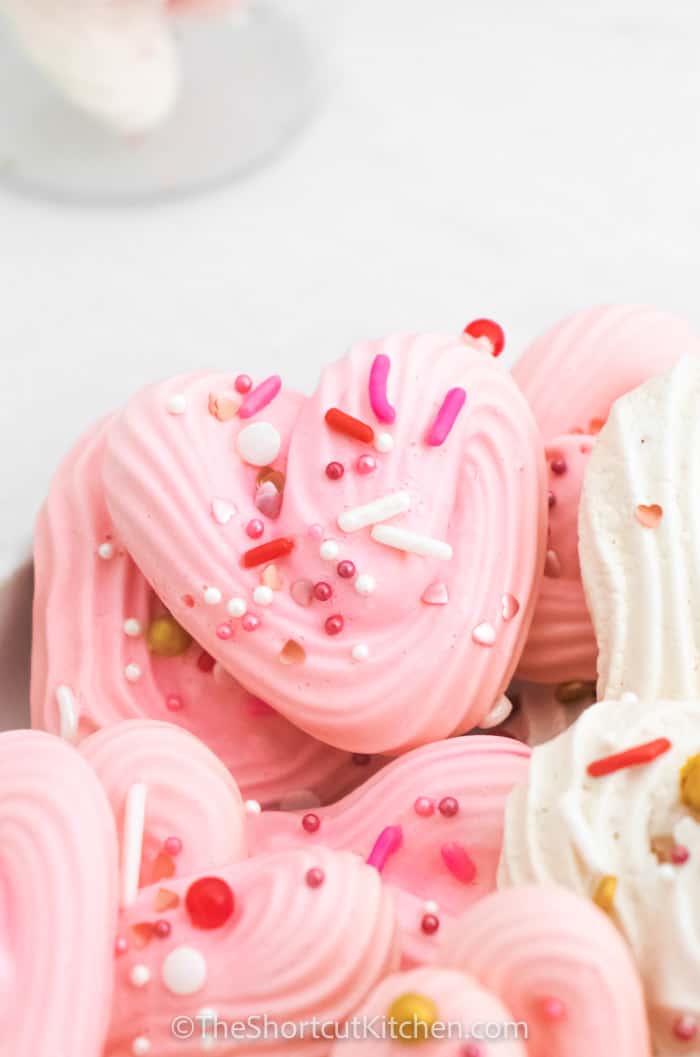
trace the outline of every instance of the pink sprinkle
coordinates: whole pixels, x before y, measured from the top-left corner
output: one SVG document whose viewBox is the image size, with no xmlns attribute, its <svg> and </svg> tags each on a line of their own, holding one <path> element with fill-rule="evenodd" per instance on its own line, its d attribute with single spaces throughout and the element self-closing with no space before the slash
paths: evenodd
<svg viewBox="0 0 700 1057">
<path fill-rule="evenodd" d="M 389 857 L 394 854 L 403 846 L 403 834 L 401 826 L 393 825 L 383 829 L 377 838 L 367 860 L 367 864 L 374 867 L 381 873 Z"/>
<path fill-rule="evenodd" d="M 367 475 L 375 471 L 377 466 L 377 462 L 373 455 L 364 454 L 359 456 L 355 465 L 357 472 L 361 475 Z"/>
<path fill-rule="evenodd" d="M 419 796 L 414 803 L 414 810 L 417 815 L 424 818 L 430 817 L 434 814 L 435 806 L 433 800 L 425 796 Z"/>
<path fill-rule="evenodd" d="M 686 863 L 690 856 L 688 848 L 683 845 L 675 845 L 672 849 L 670 855 L 672 864 L 681 865 Z"/>
<path fill-rule="evenodd" d="M 483 1057 L 483 1052 L 480 1046 L 477 1044 L 469 1042 L 465 1044 L 460 1053 L 460 1057 Z"/>
<path fill-rule="evenodd" d="M 301 818 L 302 826 L 305 832 L 312 834 L 319 830 L 321 823 L 319 816 L 314 813 L 307 813 Z"/>
<path fill-rule="evenodd" d="M 248 632 L 256 630 L 260 625 L 260 619 L 257 615 L 250 613 L 245 613 L 241 620 L 242 629 Z"/>
<path fill-rule="evenodd" d="M 216 627 L 216 634 L 218 638 L 225 641 L 231 639 L 234 633 L 234 630 L 232 626 L 229 622 L 223 622 Z"/>
<path fill-rule="evenodd" d="M 258 539 L 264 534 L 264 524 L 261 519 L 255 518 L 249 521 L 246 526 L 246 532 L 249 537 L 253 539 Z"/>
<path fill-rule="evenodd" d="M 682 1041 L 691 1041 L 696 1037 L 698 1028 L 697 1021 L 695 1017 L 688 1015 L 683 1015 L 675 1021 L 673 1029 L 676 1038 Z"/>
<path fill-rule="evenodd" d="M 307 531 L 310 538 L 315 540 L 319 540 L 323 538 L 324 534 L 324 529 L 322 525 L 317 523 L 314 523 L 309 526 Z"/>
<path fill-rule="evenodd" d="M 387 393 L 387 385 L 391 364 L 390 358 L 382 353 L 375 357 L 370 370 L 369 383 L 369 396 L 372 409 L 378 420 L 387 423 L 394 423 L 397 413 L 388 400 Z"/>
<path fill-rule="evenodd" d="M 438 810 L 443 817 L 453 817 L 459 812 L 459 803 L 456 798 L 447 796 L 441 799 L 438 805 Z"/>
<path fill-rule="evenodd" d="M 128 943 L 125 937 L 121 936 L 116 939 L 115 944 L 115 953 L 117 956 L 121 956 L 125 954 L 128 950 Z"/>
<path fill-rule="evenodd" d="M 154 931 L 157 937 L 163 939 L 167 938 L 171 932 L 171 924 L 167 921 L 162 919 L 155 922 L 154 927 Z"/>
<path fill-rule="evenodd" d="M 466 391 L 459 386 L 448 391 L 427 436 L 427 443 L 432 446 L 441 446 L 447 438 L 466 400 Z"/>
<path fill-rule="evenodd" d="M 517 598 L 511 594 L 503 594 L 501 601 L 501 611 L 502 619 L 507 622 L 514 618 L 520 610 L 520 604 Z"/>
<path fill-rule="evenodd" d="M 486 621 L 474 627 L 472 631 L 472 638 L 475 643 L 487 647 L 492 647 L 495 643 L 495 631 L 492 625 Z"/>
<path fill-rule="evenodd" d="M 172 694 L 167 696 L 166 701 L 166 707 L 169 711 L 174 712 L 180 711 L 183 707 L 183 701 L 179 695 Z"/>
<path fill-rule="evenodd" d="M 563 1002 L 558 998 L 551 996 L 544 997 L 540 1004 L 541 1013 L 544 1018 L 551 1021 L 556 1021 L 565 1018 L 566 1014 L 566 1008 Z"/>
<path fill-rule="evenodd" d="M 246 396 L 238 413 L 240 419 L 248 419 L 269 405 L 278 394 L 282 385 L 282 379 L 277 375 L 273 375 L 261 383 Z"/>
<path fill-rule="evenodd" d="M 336 567 L 336 571 L 341 578 L 350 579 L 355 576 L 356 568 L 353 562 L 347 559 L 339 562 Z"/>
<path fill-rule="evenodd" d="M 344 622 L 343 616 L 339 614 L 335 614 L 327 618 L 324 625 L 326 633 L 331 636 L 337 635 L 343 630 Z"/>
<path fill-rule="evenodd" d="M 315 889 L 321 886 L 325 879 L 325 873 L 320 867 L 313 867 L 307 871 L 305 879 L 307 884 L 310 888 Z"/>
<path fill-rule="evenodd" d="M 464 847 L 456 842 L 452 842 L 442 845 L 441 850 L 441 855 L 445 864 L 453 876 L 463 884 L 470 884 L 476 877 L 476 866 Z"/>
<path fill-rule="evenodd" d="M 234 386 L 237 392 L 243 395 L 248 394 L 253 385 L 251 377 L 245 374 L 241 374 L 236 377 L 234 384 Z"/>
<path fill-rule="evenodd" d="M 313 594 L 316 600 L 323 602 L 328 601 L 331 597 L 333 592 L 330 584 L 324 581 L 319 581 L 313 587 Z"/>
<path fill-rule="evenodd" d="M 171 836 L 166 839 L 163 844 L 163 849 L 165 853 L 172 857 L 179 855 L 182 850 L 182 843 L 181 839 L 175 836 Z"/>
</svg>

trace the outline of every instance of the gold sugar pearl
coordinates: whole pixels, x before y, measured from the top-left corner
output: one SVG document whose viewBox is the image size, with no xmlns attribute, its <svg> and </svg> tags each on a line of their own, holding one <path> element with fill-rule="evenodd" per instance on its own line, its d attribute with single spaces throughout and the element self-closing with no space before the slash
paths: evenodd
<svg viewBox="0 0 700 1057">
<path fill-rule="evenodd" d="M 557 684 L 554 695 L 558 702 L 564 704 L 577 703 L 588 698 L 595 699 L 595 683 L 587 681 L 576 680 L 568 682 Z"/>
<path fill-rule="evenodd" d="M 438 1019 L 438 1011 L 434 1002 L 428 997 L 415 993 L 404 993 L 396 998 L 389 1007 L 387 1014 L 392 1038 L 396 1041 L 409 1044 L 420 1042 L 429 1041 L 431 1037 L 431 1029 Z"/>
<path fill-rule="evenodd" d="M 700 753 L 687 759 L 680 771 L 680 795 L 681 801 L 693 811 L 700 814 Z"/>
<path fill-rule="evenodd" d="M 146 639 L 149 650 L 157 656 L 172 657 L 178 656 L 185 653 L 193 640 L 187 631 L 178 624 L 172 616 L 163 616 L 154 620 L 150 625 L 147 632 Z"/>
<path fill-rule="evenodd" d="M 593 898 L 594 903 L 602 910 L 606 913 L 610 912 L 613 906 L 618 882 L 617 877 L 613 875 L 606 875 L 601 879 L 596 888 Z"/>
</svg>

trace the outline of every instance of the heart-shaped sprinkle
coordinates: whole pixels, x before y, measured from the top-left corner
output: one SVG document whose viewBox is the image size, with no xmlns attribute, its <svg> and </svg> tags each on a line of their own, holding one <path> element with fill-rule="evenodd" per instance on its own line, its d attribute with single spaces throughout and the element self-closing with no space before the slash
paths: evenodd
<svg viewBox="0 0 700 1057">
<path fill-rule="evenodd" d="M 312 581 L 307 579 L 299 579 L 293 582 L 290 588 L 291 596 L 297 605 L 304 607 L 310 606 L 313 600 L 313 590 L 314 586 Z"/>
<path fill-rule="evenodd" d="M 271 519 L 276 519 L 280 514 L 282 503 L 282 493 L 275 487 L 274 482 L 267 480 L 256 489 L 255 500 L 255 506 L 263 515 Z"/>
<path fill-rule="evenodd" d="M 472 637 L 474 642 L 480 645 L 489 647 L 494 645 L 496 640 L 495 630 L 491 624 L 487 622 L 482 622 L 475 627 L 472 631 Z"/>
<path fill-rule="evenodd" d="M 296 665 L 303 664 L 306 659 L 306 654 L 304 649 L 297 641 L 289 639 L 280 652 L 279 657 L 280 662 L 284 665 Z"/>
<path fill-rule="evenodd" d="M 657 504 L 645 505 L 640 503 L 635 510 L 635 516 L 637 521 L 644 527 L 650 529 L 654 529 L 658 527 L 663 515 L 663 511 L 661 506 Z"/>
<path fill-rule="evenodd" d="M 435 581 L 426 588 L 422 595 L 422 601 L 427 604 L 432 605 L 444 605 L 448 603 L 449 597 L 447 586 L 443 581 Z"/>
<path fill-rule="evenodd" d="M 209 393 L 208 407 L 209 413 L 221 422 L 227 422 L 234 418 L 238 411 L 242 402 L 242 398 L 237 394 L 234 396 L 224 396 L 219 394 Z"/>
<path fill-rule="evenodd" d="M 177 908 L 180 902 L 180 898 L 178 894 L 167 889 L 163 888 L 159 888 L 155 896 L 153 906 L 155 912 L 160 913 Z"/>
<path fill-rule="evenodd" d="M 519 611 L 520 607 L 519 600 L 511 594 L 507 593 L 502 596 L 501 605 L 501 613 L 503 621 L 508 621 L 514 618 Z"/>
<path fill-rule="evenodd" d="M 212 516 L 217 523 L 221 525 L 226 525 L 237 512 L 236 506 L 224 499 L 216 497 L 211 501 L 211 510 Z"/>
</svg>

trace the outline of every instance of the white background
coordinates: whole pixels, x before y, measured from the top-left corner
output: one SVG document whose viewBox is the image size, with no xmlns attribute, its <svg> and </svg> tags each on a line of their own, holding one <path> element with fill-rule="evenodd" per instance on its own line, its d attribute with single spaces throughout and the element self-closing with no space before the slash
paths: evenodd
<svg viewBox="0 0 700 1057">
<path fill-rule="evenodd" d="M 0 567 L 11 568 L 30 536 L 33 518 L 58 458 L 85 426 L 149 379 L 191 367 L 217 366 L 260 374 L 276 370 L 302 389 L 312 387 L 319 367 L 354 339 L 397 329 L 459 330 L 471 317 L 490 314 L 504 323 L 511 357 L 537 332 L 571 309 L 602 300 L 642 300 L 685 314 L 700 325 L 700 6 L 696 0 L 362 0 L 301 0 L 296 4 L 323 45 L 328 83 L 316 118 L 280 158 L 253 175 L 220 190 L 176 203 L 117 209 L 68 207 L 0 193 Z"/>
</svg>

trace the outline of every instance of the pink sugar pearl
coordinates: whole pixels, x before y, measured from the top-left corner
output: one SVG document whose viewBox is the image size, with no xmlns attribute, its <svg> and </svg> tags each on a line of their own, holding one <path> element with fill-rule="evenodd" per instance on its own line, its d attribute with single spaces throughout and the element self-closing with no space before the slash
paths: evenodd
<svg viewBox="0 0 700 1057">
<path fill-rule="evenodd" d="M 243 395 L 247 394 L 252 387 L 252 378 L 246 374 L 240 374 L 235 378 L 234 386 L 237 392 Z"/>
<path fill-rule="evenodd" d="M 164 842 L 163 849 L 170 857 L 176 857 L 182 850 L 182 843 L 181 839 L 175 836 L 170 836 Z"/>
<path fill-rule="evenodd" d="M 356 460 L 356 469 L 359 474 L 364 475 L 370 474 L 376 469 L 377 463 L 376 459 L 372 456 L 367 454 L 363 454 Z"/>
<path fill-rule="evenodd" d="M 330 599 L 332 595 L 332 588 L 330 584 L 324 581 L 322 581 L 315 584 L 313 588 L 313 596 L 319 601 L 324 602 Z"/>
<path fill-rule="evenodd" d="M 433 800 L 424 796 L 422 796 L 417 798 L 414 804 L 414 810 L 417 815 L 424 818 L 430 817 L 434 814 L 435 806 Z"/>
<path fill-rule="evenodd" d="M 249 521 L 246 526 L 246 534 L 252 539 L 259 539 L 264 534 L 264 523 L 259 518 L 254 518 Z"/>
<path fill-rule="evenodd" d="M 339 614 L 335 614 L 327 619 L 324 626 L 327 634 L 332 636 L 340 633 L 344 626 L 344 618 Z"/>
<path fill-rule="evenodd" d="M 247 613 L 242 617 L 241 624 L 243 630 L 250 632 L 256 630 L 260 625 L 260 618 L 256 615 L 251 613 Z"/>
</svg>

